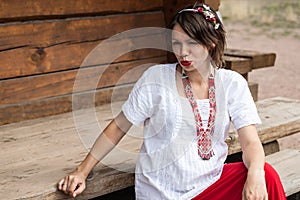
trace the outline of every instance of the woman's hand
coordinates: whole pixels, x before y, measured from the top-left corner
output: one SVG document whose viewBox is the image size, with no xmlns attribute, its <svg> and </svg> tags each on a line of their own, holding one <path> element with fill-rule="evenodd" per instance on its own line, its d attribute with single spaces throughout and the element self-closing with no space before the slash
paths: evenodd
<svg viewBox="0 0 300 200">
<path fill-rule="evenodd" d="M 83 192 L 86 187 L 86 180 L 88 175 L 92 170 L 96 164 L 112 150 L 117 144 L 125 134 L 132 125 L 126 118 L 122 111 L 105 129 L 102 134 L 98 137 L 93 146 L 90 152 L 86 157 L 82 163 L 78 166 L 77 170 L 59 181 L 58 184 L 58 189 L 71 196 L 71 197 L 75 197 Z"/>
<path fill-rule="evenodd" d="M 265 179 L 264 174 L 264 170 L 251 170 L 251 168 L 248 172 L 247 179 L 244 186 L 243 193 L 243 200 L 268 200 L 268 196 L 267 192 Z"/>
<path fill-rule="evenodd" d="M 82 172 L 76 171 L 65 177 L 58 182 L 58 189 L 62 191 L 66 194 L 70 195 L 71 197 L 75 197 L 83 192 L 86 187 L 86 177 Z"/>
<path fill-rule="evenodd" d="M 264 169 L 265 159 L 264 151 L 261 143 L 259 139 L 255 125 L 249 125 L 238 130 L 239 138 L 243 153 L 243 161 L 248 170 L 247 178 L 245 183 L 243 192 L 242 197 L 243 200 L 267 200 L 268 198 L 267 190 L 266 186 Z"/>
</svg>

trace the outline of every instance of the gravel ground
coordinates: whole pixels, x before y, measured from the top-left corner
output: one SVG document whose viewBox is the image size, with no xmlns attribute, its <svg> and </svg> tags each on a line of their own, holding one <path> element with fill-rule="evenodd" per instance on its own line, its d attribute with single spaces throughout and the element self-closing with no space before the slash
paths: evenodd
<svg viewBox="0 0 300 200">
<path fill-rule="evenodd" d="M 294 29 L 288 34 L 284 34 L 286 31 L 276 28 L 267 30 L 260 27 L 256 27 L 250 24 L 238 22 L 239 23 L 230 23 L 230 20 L 224 22 L 227 30 L 227 48 L 234 48 L 261 51 L 272 52 L 276 53 L 276 59 L 275 66 L 273 67 L 255 70 L 249 74 L 249 81 L 255 82 L 259 84 L 258 100 L 279 96 L 300 100 L 300 55 L 299 51 L 300 43 L 300 29 Z M 300 150 L 300 132 L 291 136 L 286 137 L 279 140 L 280 147 L 281 149 L 288 148 L 295 148 Z"/>
</svg>

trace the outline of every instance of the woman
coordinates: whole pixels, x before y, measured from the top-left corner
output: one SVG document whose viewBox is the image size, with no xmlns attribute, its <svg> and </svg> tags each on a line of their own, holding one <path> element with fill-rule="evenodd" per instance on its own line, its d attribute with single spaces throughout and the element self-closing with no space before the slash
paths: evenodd
<svg viewBox="0 0 300 200">
<path fill-rule="evenodd" d="M 262 200 L 271 199 L 277 200 L 286 199 L 279 177 L 272 167 L 264 162 L 264 152 L 257 133 L 255 125 L 261 123 L 256 108 L 246 82 L 243 77 L 235 72 L 223 69 L 223 54 L 225 46 L 225 32 L 222 25 L 215 12 L 205 4 L 198 4 L 184 9 L 175 15 L 170 26 L 172 30 L 172 47 L 179 63 L 153 66 L 146 71 L 136 84 L 128 99 L 124 104 L 121 112 L 107 127 L 96 141 L 91 151 L 75 172 L 59 181 L 57 188 L 74 197 L 84 191 L 86 177 L 92 169 L 121 139 L 132 125 L 144 124 L 144 140 L 136 166 L 135 189 L 137 199 L 224 199 L 258 199 Z M 238 132 L 243 154 L 243 163 L 224 164 L 227 154 L 227 146 L 224 141 L 228 134 L 230 119 Z"/>
</svg>

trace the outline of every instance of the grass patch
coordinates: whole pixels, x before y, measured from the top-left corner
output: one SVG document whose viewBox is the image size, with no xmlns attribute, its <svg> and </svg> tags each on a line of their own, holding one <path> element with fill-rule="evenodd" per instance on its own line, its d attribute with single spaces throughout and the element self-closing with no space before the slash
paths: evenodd
<svg viewBox="0 0 300 200">
<path fill-rule="evenodd" d="M 299 29 L 300 27 L 300 1 L 282 1 L 278 2 L 272 2 L 262 6 L 261 10 L 260 15 L 250 17 L 252 18 L 251 23 L 253 26 L 260 27 L 266 27 L 278 29 L 282 29 L 283 30 L 282 34 L 285 35 L 289 35 L 292 31 L 292 29 Z"/>
</svg>

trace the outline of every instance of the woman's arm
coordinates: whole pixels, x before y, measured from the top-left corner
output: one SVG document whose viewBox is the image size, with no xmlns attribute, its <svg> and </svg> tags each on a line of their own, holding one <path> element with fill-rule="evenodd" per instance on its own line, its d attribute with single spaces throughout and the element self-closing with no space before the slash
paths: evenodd
<svg viewBox="0 0 300 200">
<path fill-rule="evenodd" d="M 130 128 L 132 125 L 126 118 L 122 112 L 105 128 L 102 134 L 98 137 L 93 146 L 91 150 L 84 160 L 77 168 L 74 172 L 60 180 L 58 184 L 58 189 L 71 196 L 74 197 L 79 194 L 82 193 L 86 186 L 85 181 L 87 177 L 90 172 L 98 162 L 108 154 L 118 143 Z"/>
<path fill-rule="evenodd" d="M 265 156 L 263 148 L 259 138 L 257 132 L 255 125 L 249 125 L 238 130 L 239 138 L 243 154 L 243 161 L 248 170 L 247 179 L 244 188 L 243 195 L 243 199 L 259 199 L 263 200 L 267 199 L 266 182 L 265 184 L 264 172 Z"/>
</svg>

